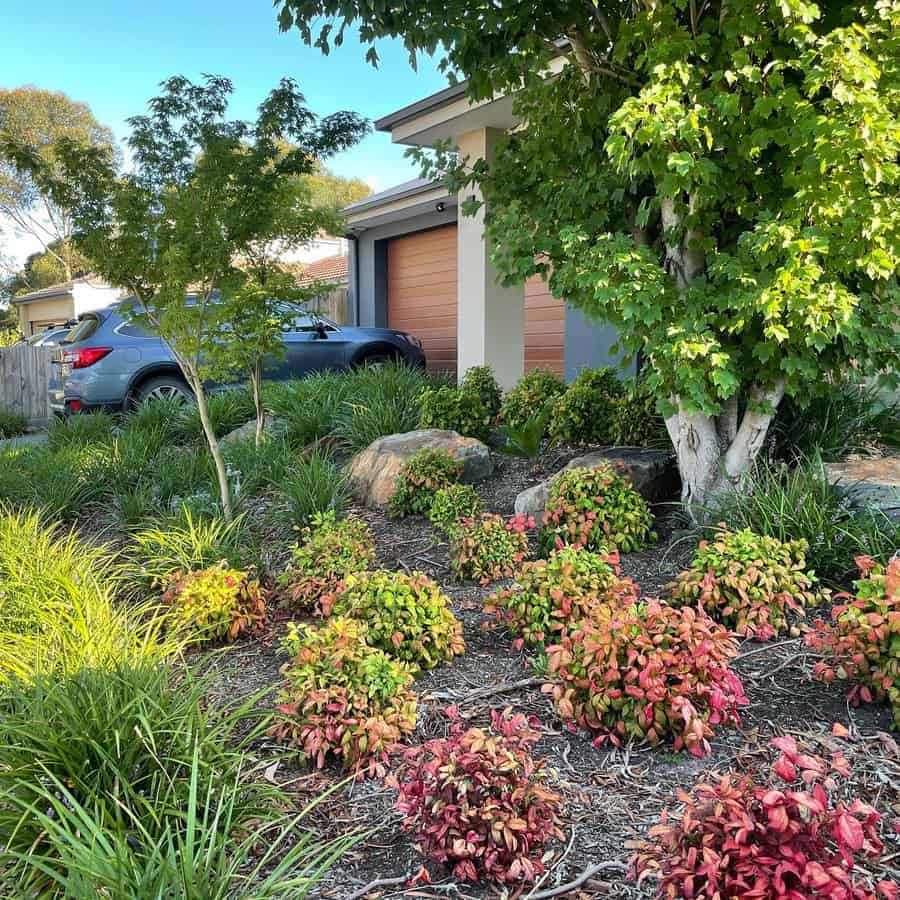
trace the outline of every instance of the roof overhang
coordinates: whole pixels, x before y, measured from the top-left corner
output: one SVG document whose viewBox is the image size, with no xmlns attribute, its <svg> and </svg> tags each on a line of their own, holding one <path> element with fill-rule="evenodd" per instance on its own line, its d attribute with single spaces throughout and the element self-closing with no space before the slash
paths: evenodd
<svg viewBox="0 0 900 900">
<path fill-rule="evenodd" d="M 17 297 L 10 298 L 9 302 L 14 305 L 25 305 L 36 302 L 48 300 L 69 299 L 73 299 L 73 293 L 71 289 L 68 290 L 49 292 L 43 291 L 39 291 Z"/>
<path fill-rule="evenodd" d="M 344 217 L 347 230 L 351 235 L 368 229 L 403 221 L 422 215 L 457 208 L 457 196 L 449 194 L 444 185 L 424 182 L 415 188 L 407 191 L 382 197 L 366 198 L 370 202 L 362 201 L 344 210 Z"/>
</svg>

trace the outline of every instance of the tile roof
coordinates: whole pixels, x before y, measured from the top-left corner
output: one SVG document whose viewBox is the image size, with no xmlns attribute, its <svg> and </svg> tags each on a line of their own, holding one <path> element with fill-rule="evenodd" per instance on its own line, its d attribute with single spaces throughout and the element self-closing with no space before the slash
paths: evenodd
<svg viewBox="0 0 900 900">
<path fill-rule="evenodd" d="M 297 283 L 302 286 L 316 281 L 337 282 L 342 283 L 347 282 L 349 257 L 345 255 L 337 255 L 317 260 L 313 262 L 289 267 L 296 275 Z"/>
</svg>

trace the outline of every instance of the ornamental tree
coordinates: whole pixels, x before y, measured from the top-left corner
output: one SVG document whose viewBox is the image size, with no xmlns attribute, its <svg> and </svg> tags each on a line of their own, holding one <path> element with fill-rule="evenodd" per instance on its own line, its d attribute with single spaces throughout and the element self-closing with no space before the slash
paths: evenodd
<svg viewBox="0 0 900 900">
<path fill-rule="evenodd" d="M 352 145 L 367 131 L 367 124 L 354 113 L 340 112 L 319 120 L 308 108 L 295 82 L 285 78 L 261 103 L 255 123 L 226 119 L 231 81 L 210 75 L 199 85 L 178 75 L 162 83 L 162 94 L 149 102 L 149 114 L 129 119 L 131 171 L 120 172 L 109 150 L 64 138 L 56 143 L 54 156 L 62 176 L 26 147 L 9 142 L 5 149 L 73 215 L 75 243 L 95 262 L 95 271 L 132 294 L 122 311 L 161 336 L 169 346 L 193 394 L 215 466 L 225 519 L 233 517 L 229 481 L 208 410 L 205 381 L 222 366 L 217 344 L 224 339 L 239 342 L 244 323 L 228 300 L 255 278 L 257 287 L 270 266 L 273 246 L 301 242 L 314 235 L 322 223 L 295 196 L 298 177 L 315 170 L 318 161 Z M 271 293 L 246 289 L 242 300 L 266 306 Z"/>
<path fill-rule="evenodd" d="M 413 4 L 373 4 L 359 0 L 279 0 L 281 28 L 297 27 L 305 40 L 327 51 L 352 23 L 376 63 L 375 40 L 400 35 L 414 64 L 417 51 L 441 52 L 444 70 L 465 77 L 472 100 L 514 92 L 514 110 L 526 126 L 505 137 L 492 161 L 456 158 L 448 145 L 431 157 L 425 171 L 444 175 L 452 189 L 480 186 L 495 262 L 509 284 L 541 272 L 555 295 L 619 329 L 624 351 L 642 354 L 682 470 L 683 500 L 695 505 L 740 476 L 757 456 L 782 396 L 808 399 L 851 364 L 865 374 L 895 368 L 900 354 L 897 328 L 900 245 L 900 2 L 815 3 L 804 0 L 553 0 L 537 4 L 513 0 L 426 0 Z"/>
</svg>

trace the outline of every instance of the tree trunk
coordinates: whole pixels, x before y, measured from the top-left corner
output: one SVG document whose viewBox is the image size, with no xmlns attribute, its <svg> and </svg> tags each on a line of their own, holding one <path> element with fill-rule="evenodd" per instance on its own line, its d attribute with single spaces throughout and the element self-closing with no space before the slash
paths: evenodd
<svg viewBox="0 0 900 900">
<path fill-rule="evenodd" d="M 231 498 L 231 491 L 226 468 L 219 443 L 210 418 L 206 394 L 202 380 L 197 372 L 184 370 L 194 393 L 203 429 L 216 471 L 223 513 L 226 522 L 230 522 L 234 519 Z"/>
<path fill-rule="evenodd" d="M 249 378 L 254 405 L 256 418 L 255 439 L 255 445 L 257 449 L 261 446 L 265 424 L 265 410 L 263 405 L 262 392 L 262 377 L 261 364 L 251 367 L 249 374 Z"/>
</svg>

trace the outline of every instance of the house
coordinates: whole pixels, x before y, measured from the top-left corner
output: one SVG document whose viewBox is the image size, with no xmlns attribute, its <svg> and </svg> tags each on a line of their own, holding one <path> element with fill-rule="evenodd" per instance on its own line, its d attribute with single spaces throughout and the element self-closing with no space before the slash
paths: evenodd
<svg viewBox="0 0 900 900">
<path fill-rule="evenodd" d="M 105 284 L 95 276 L 87 275 L 12 298 L 10 303 L 17 310 L 20 331 L 27 336 L 64 324 L 85 312 L 104 307 L 123 296 L 123 291 Z"/>
<path fill-rule="evenodd" d="M 610 348 L 618 336 L 613 328 L 587 319 L 581 312 L 552 297 L 540 276 L 519 287 L 500 286 L 483 232 L 483 216 L 463 216 L 460 210 L 460 197 L 448 194 L 443 185 L 418 178 L 365 198 L 344 209 L 350 244 L 350 317 L 360 325 L 403 329 L 422 338 L 430 369 L 462 372 L 474 365 L 490 364 L 503 388 L 510 388 L 526 369 L 546 367 L 570 379 L 584 366 L 617 365 Z M 467 98 L 464 84 L 452 86 L 376 121 L 375 128 L 390 135 L 394 143 L 426 148 L 450 139 L 464 157 L 490 159 L 494 147 L 505 131 L 522 126 L 513 114 L 511 96 L 473 103 Z"/>
<path fill-rule="evenodd" d="M 348 280 L 349 260 L 345 244 L 343 253 L 318 259 L 307 264 L 288 266 L 289 270 L 294 274 L 297 284 L 302 287 L 319 282 L 326 282 L 333 285 L 333 289 L 306 304 L 307 308 L 315 311 L 331 319 L 339 324 L 345 324 L 349 322 L 348 307 Z"/>
</svg>

